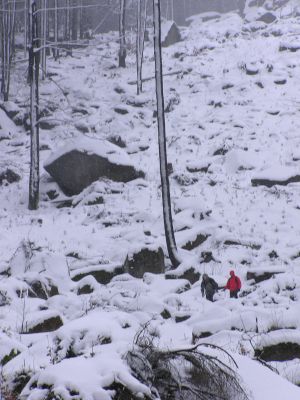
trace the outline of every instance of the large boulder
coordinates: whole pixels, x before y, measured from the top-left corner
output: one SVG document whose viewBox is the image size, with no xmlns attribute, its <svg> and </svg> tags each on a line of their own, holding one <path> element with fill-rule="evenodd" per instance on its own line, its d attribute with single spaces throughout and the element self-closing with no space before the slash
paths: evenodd
<svg viewBox="0 0 300 400">
<path fill-rule="evenodd" d="M 78 194 L 92 183 L 100 178 L 105 177 L 114 181 L 123 182 L 127 182 L 144 176 L 143 172 L 136 169 L 126 152 L 118 147 L 107 141 L 82 138 L 68 144 L 52 155 L 46 162 L 44 166 L 46 170 L 58 184 L 66 195 L 70 196 Z"/>
<path fill-rule="evenodd" d="M 162 24 L 161 40 L 162 44 L 163 47 L 167 47 L 172 45 L 180 41 L 181 37 L 180 32 L 178 27 L 174 21 L 167 21 Z"/>
<path fill-rule="evenodd" d="M 149 272 L 155 274 L 161 274 L 165 272 L 165 268 L 164 255 L 162 248 L 154 249 L 148 248 L 146 247 L 137 252 L 131 255 L 126 258 L 124 266 L 124 271 L 137 278 L 143 278 L 145 272 Z"/>
</svg>

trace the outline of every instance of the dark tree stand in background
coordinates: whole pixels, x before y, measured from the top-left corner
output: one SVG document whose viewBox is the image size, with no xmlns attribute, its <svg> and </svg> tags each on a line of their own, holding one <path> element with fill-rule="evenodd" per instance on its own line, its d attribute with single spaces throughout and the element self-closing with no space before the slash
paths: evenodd
<svg viewBox="0 0 300 400">
<path fill-rule="evenodd" d="M 125 68 L 126 66 L 126 50 L 125 29 L 125 18 L 126 0 L 120 0 L 120 5 L 119 26 L 119 41 L 120 45 L 119 52 L 119 67 L 121 67 Z"/>
<path fill-rule="evenodd" d="M 28 73 L 30 88 L 30 130 L 31 136 L 30 159 L 30 169 L 29 192 L 29 204 L 28 206 L 30 210 L 35 210 L 38 208 L 39 196 L 39 127 L 38 123 L 39 113 L 39 77 L 40 55 L 38 32 L 38 21 L 36 0 L 30 0 L 29 9 L 29 16 L 28 20 L 29 24 L 29 44 L 28 48 L 29 56 L 29 75 Z"/>
<path fill-rule="evenodd" d="M 163 212 L 165 233 L 168 252 L 173 267 L 177 267 L 181 262 L 178 254 L 173 227 L 171 205 L 169 181 L 168 177 L 167 168 L 166 134 L 165 124 L 164 103 L 163 83 L 162 64 L 161 35 L 160 0 L 153 0 L 153 10 L 154 32 L 154 45 L 155 67 L 156 92 L 157 104 L 158 139 L 159 145 L 160 170 L 162 191 Z"/>
</svg>

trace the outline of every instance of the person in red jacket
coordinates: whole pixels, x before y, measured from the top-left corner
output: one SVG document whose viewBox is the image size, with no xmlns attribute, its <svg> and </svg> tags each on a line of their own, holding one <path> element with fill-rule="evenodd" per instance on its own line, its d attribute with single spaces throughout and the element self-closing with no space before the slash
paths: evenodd
<svg viewBox="0 0 300 400">
<path fill-rule="evenodd" d="M 238 297 L 238 293 L 241 288 L 241 281 L 239 277 L 235 275 L 234 270 L 230 271 L 230 278 L 229 278 L 225 287 L 226 290 L 227 288 L 230 292 L 230 298 L 236 298 Z"/>
</svg>

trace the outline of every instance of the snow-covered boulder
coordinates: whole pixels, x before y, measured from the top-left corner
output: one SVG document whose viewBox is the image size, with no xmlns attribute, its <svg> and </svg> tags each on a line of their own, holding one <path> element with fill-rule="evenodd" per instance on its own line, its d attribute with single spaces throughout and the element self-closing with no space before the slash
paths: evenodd
<svg viewBox="0 0 300 400">
<path fill-rule="evenodd" d="M 44 165 L 46 170 L 58 184 L 66 195 L 73 195 L 78 194 L 92 183 L 100 178 L 105 177 L 114 181 L 123 182 L 127 182 L 140 177 L 144 177 L 144 173 L 135 168 L 126 152 L 109 142 L 104 140 L 96 140 L 84 138 L 73 141 L 51 155 Z"/>
<path fill-rule="evenodd" d="M 273 22 L 277 19 L 275 15 L 274 14 L 270 12 L 266 12 L 266 13 L 260 16 L 257 20 L 260 21 L 264 22 L 268 24 L 272 23 Z"/>
<path fill-rule="evenodd" d="M 39 311 L 28 315 L 25 326 L 25 333 L 38 333 L 55 331 L 63 325 L 63 321 L 58 313 L 54 311 L 45 310 L 43 311 Z"/>
<path fill-rule="evenodd" d="M 110 264 L 94 265 L 77 269 L 71 273 L 71 277 L 73 281 L 77 282 L 89 276 L 94 278 L 97 282 L 102 284 L 106 284 L 110 282 L 113 277 L 124 273 L 124 268 L 118 264 L 112 263 Z"/>
<path fill-rule="evenodd" d="M 155 274 L 159 274 L 164 273 L 165 269 L 164 255 L 163 250 L 159 247 L 158 249 L 154 249 L 145 247 L 139 251 L 133 254 L 127 256 L 124 266 L 125 272 L 126 272 L 137 278 L 142 278 L 146 272 L 150 272 Z"/>
<path fill-rule="evenodd" d="M 174 21 L 166 21 L 162 24 L 161 35 L 161 42 L 163 47 L 168 47 L 180 41 L 181 37 L 180 32 L 178 27 Z"/>
</svg>

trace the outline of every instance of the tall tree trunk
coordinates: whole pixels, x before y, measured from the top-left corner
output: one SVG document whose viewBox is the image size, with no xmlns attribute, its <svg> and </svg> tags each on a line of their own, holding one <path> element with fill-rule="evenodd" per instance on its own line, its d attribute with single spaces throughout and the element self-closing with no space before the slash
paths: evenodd
<svg viewBox="0 0 300 400">
<path fill-rule="evenodd" d="M 161 39 L 161 28 L 160 5 L 160 0 L 153 0 L 154 36 L 155 75 L 156 85 L 157 111 L 158 134 L 160 169 L 162 193 L 163 212 L 165 233 L 168 252 L 171 263 L 175 267 L 179 265 L 181 261 L 177 251 L 177 249 L 173 227 L 171 205 L 170 190 L 167 169 L 166 133 L 165 123 L 164 104 L 163 81 L 162 62 Z"/>
<path fill-rule="evenodd" d="M 28 32 L 28 0 L 25 0 L 24 3 L 24 57 L 26 57 L 27 51 Z"/>
<path fill-rule="evenodd" d="M 29 195 L 29 202 L 28 206 L 30 210 L 35 210 L 38 208 L 39 196 L 39 127 L 38 123 L 39 115 L 39 71 L 40 55 L 38 33 L 38 21 L 36 0 L 30 0 L 31 2 L 29 9 L 29 72 L 30 94 L 30 125 L 31 129 L 30 166 Z"/>
<path fill-rule="evenodd" d="M 59 56 L 58 43 L 58 0 L 54 0 L 54 49 L 53 54 L 56 62 Z"/>
<path fill-rule="evenodd" d="M 77 41 L 78 31 L 78 4 L 77 0 L 73 0 L 71 4 L 72 6 L 72 11 L 71 13 L 72 17 L 71 32 L 71 36 L 72 42 L 76 42 Z"/>
<path fill-rule="evenodd" d="M 126 50 L 125 29 L 125 18 L 126 0 L 120 0 L 120 5 L 119 26 L 119 41 L 120 45 L 119 54 L 119 67 L 121 67 L 125 68 L 126 66 Z"/>
<path fill-rule="evenodd" d="M 137 9 L 137 26 L 136 49 L 136 54 L 137 76 L 137 94 L 139 95 L 142 91 L 142 71 L 143 57 L 145 37 L 146 24 L 147 10 L 147 0 L 138 0 Z M 145 6 L 142 10 L 142 3 Z"/>
<path fill-rule="evenodd" d="M 47 40 L 47 0 L 42 0 L 41 21 L 41 30 L 40 28 L 41 36 L 41 43 L 42 47 L 41 54 L 41 70 L 42 68 L 41 78 L 44 80 L 46 76 L 47 66 L 47 56 L 46 52 Z"/>
<path fill-rule="evenodd" d="M 1 2 L 1 35 L 1 52 L 2 50 L 1 64 L 2 70 L 1 91 L 4 101 L 7 101 L 9 97 L 11 67 L 14 54 L 15 34 L 15 24 L 16 4 L 16 0 L 6 0 Z"/>
</svg>

